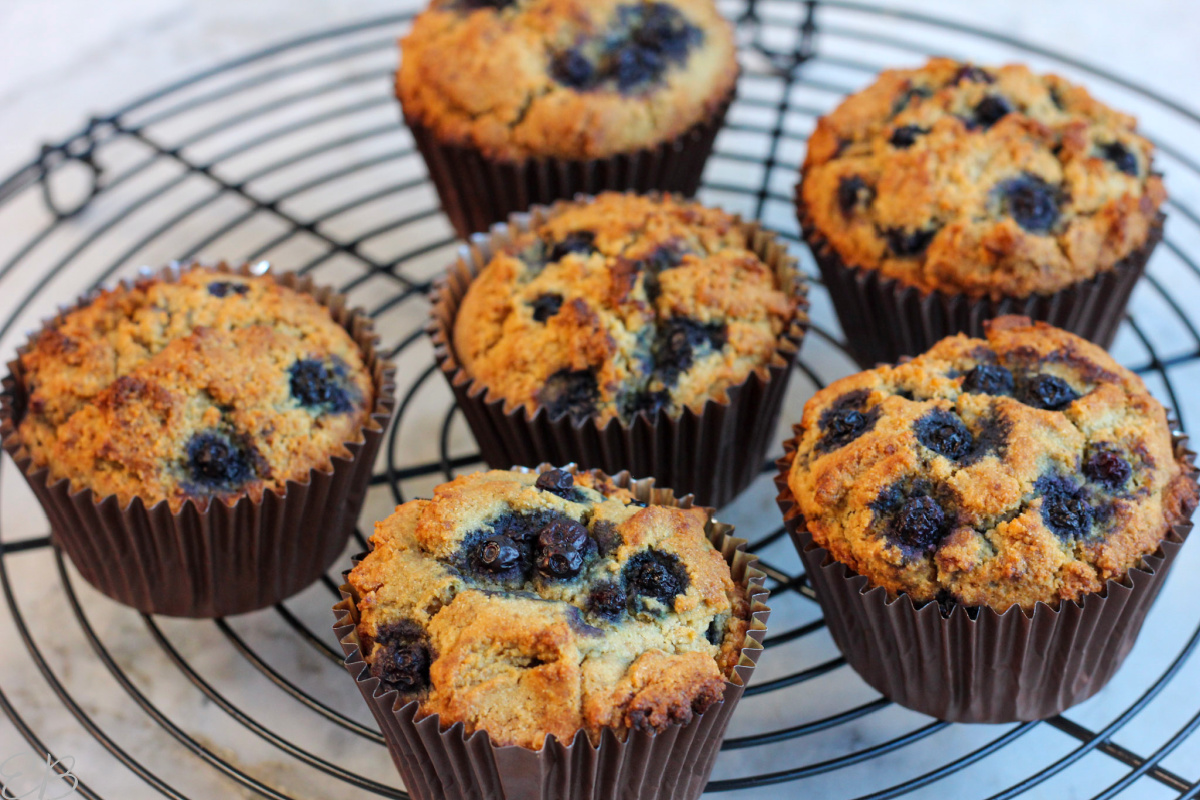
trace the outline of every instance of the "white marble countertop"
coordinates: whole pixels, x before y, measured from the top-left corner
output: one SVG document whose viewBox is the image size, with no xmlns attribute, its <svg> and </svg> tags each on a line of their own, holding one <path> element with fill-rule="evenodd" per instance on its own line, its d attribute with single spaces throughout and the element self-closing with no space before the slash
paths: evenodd
<svg viewBox="0 0 1200 800">
<path fill-rule="evenodd" d="M 74 578 L 84 616 L 119 670 L 102 665 L 67 598 L 54 558 L 46 547 L 3 556 L 17 604 L 0 597 L 0 689 L 21 717 L 56 755 L 74 757 L 75 772 L 102 798 L 159 797 L 143 778 L 120 763 L 61 701 L 23 643 L 12 612 L 25 620 L 50 673 L 79 705 L 79 711 L 166 785 L 191 798 L 258 797 L 265 791 L 298 798 L 352 798 L 367 794 L 268 743 L 220 706 L 224 699 L 288 743 L 377 782 L 397 785 L 385 752 L 303 708 L 262 675 L 213 624 L 159 619 L 152 630 L 138 615 L 110 603 Z M 57 141 L 79 129 L 89 115 L 112 110 L 145 93 L 219 62 L 288 38 L 409 8 L 397 0 L 258 0 L 252 3 L 204 3 L 197 0 L 6 0 L 0 4 L 0 121 L 0 178 L 28 162 L 43 141 Z M 1194 76 L 1200 75 L 1200 4 L 1179 0 L 1133 3 L 1098 0 L 987 2 L 981 0 L 881 1 L 879 5 L 938 15 L 1059 51 L 1145 85 L 1188 108 L 1200 109 Z M 1067 717 L 1094 730 L 1104 727 L 1170 665 L 1200 621 L 1200 605 L 1190 591 L 1200 562 L 1200 547 L 1186 549 L 1132 656 L 1110 687 Z M 855 797 L 918 776 L 1007 732 L 1011 726 L 954 726 L 880 758 L 755 793 L 759 797 Z M 229 621 L 237 636 L 290 681 L 352 719 L 374 727 L 348 678 L 272 612 L 267 611 Z M 929 721 L 896 708 L 782 744 L 725 753 L 717 778 L 819 763 L 919 728 Z M 872 700 L 877 696 L 844 666 L 785 695 L 773 693 L 746 699 L 730 735 L 785 727 Z M 912 797 L 987 797 L 1071 751 L 1079 741 L 1041 725 L 1010 747 L 951 778 L 914 791 Z M 1148 756 L 1200 709 L 1200 659 L 1191 658 L 1168 688 L 1115 737 L 1118 745 Z M 84 262 L 58 277 L 26 308 L 20 301 L 41 276 L 26 270 L 0 276 L 0 320 L 16 314 L 20 323 L 0 338 L 0 357 L 9 358 L 26 328 L 95 279 Z M 8 461 L 0 469 L 0 530 L 5 544 L 46 534 L 45 518 Z M 1027 795 L 1039 798 L 1088 798 L 1126 773 L 1110 756 L 1094 753 Z M 436 458 L 436 443 L 427 430 L 440 423 L 448 392 L 433 383 L 417 399 L 400 434 L 401 464 Z M 778 525 L 769 479 L 764 478 L 723 513 L 753 540 Z M 824 633 L 772 651 L 756 679 L 768 679 L 820 664 L 837 655 Z M 39 203 L 23 198 L 16 209 L 0 207 L 0 264 L 47 216 Z M 318 585 L 289 605 L 301 622 L 331 646 L 328 588 Z M 1164 351 L 1179 335 L 1158 299 L 1145 292 L 1134 299 L 1139 318 Z M 1187 151 L 1198 129 L 1150 105 L 1145 112 L 1155 135 Z M 240 256 L 273 229 L 265 223 L 218 240 L 204 254 Z M 1200 779 L 1200 737 L 1191 737 L 1163 765 L 1189 782 Z M 1176 264 L 1154 265 L 1174 298 L 1193 309 L 1200 292 Z M 423 314 L 423 306 L 402 306 L 384 318 L 385 337 L 395 341 Z M 20 732 L 0 714 L 0 762 L 31 750 Z M 775 619 L 797 624 L 815 615 L 814 605 L 793 597 L 779 599 Z M 258 793 L 227 777 L 195 752 L 204 748 L 262 784 Z M 352 238 L 373 225 L 370 210 L 331 222 L 331 235 Z M 172 258 L 171 242 L 156 242 L 132 254 L 121 270 Z M 298 216 L 367 190 L 358 185 L 288 206 Z M 1178 793 L 1142 777 L 1121 798 L 1172 798 Z M 814 339 L 806 350 L 832 378 L 846 367 Z M 1185 397 L 1193 397 L 1200 371 L 1186 365 L 1171 377 Z M 1127 330 L 1115 348 L 1130 363 L 1144 361 L 1144 350 Z M 1172 193 L 1195 204 L 1200 186 L 1167 173 Z M 305 73 L 314 87 L 346 76 L 335 63 Z M 138 692 L 188 738 L 183 744 L 135 700 Z M 393 499 L 384 489 L 372 493 L 365 519 L 388 512 Z M 794 417 L 812 387 L 797 377 L 786 407 Z M 792 570 L 796 559 L 781 542 L 762 555 Z M 181 673 L 174 651 L 218 696 L 207 696 Z M 87 214 L 66 225 L 65 241 L 98 224 Z M 469 434 L 458 424 L 451 432 L 453 452 L 470 452 Z M 877 26 L 879 35 L 905 35 L 907 22 L 886 20 Z M 427 348 L 400 365 L 414 375 L 429 363 Z M 1185 421 L 1200 425 L 1200 403 L 1183 400 Z M 1180 228 L 1181 247 L 1198 252 L 1200 236 Z M 370 307 L 381 287 L 366 284 L 355 297 Z M 1124 90 L 1105 84 L 1098 93 L 1120 103 Z M 400 176 L 398 172 L 362 174 L 361 184 Z M 385 70 L 394 56 L 384 51 L 370 65 Z M 374 110 L 373 121 L 395 119 L 395 109 Z M 817 306 L 816 319 L 832 326 L 830 310 Z M 427 480 L 404 484 L 410 494 L 428 488 Z M 271 256 L 286 269 L 287 254 Z"/>
</svg>

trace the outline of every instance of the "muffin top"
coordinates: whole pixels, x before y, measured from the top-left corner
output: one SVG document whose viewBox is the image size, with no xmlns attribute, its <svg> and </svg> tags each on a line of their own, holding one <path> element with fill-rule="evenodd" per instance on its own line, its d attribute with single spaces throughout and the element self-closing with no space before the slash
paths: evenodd
<svg viewBox="0 0 1200 800">
<path fill-rule="evenodd" d="M 1053 75 L 1038 76 L 1022 65 L 987 68 L 935 58 L 919 69 L 884 71 L 872 86 L 850 97 L 819 122 L 809 144 L 799 193 L 807 236 L 825 241 L 846 265 L 872 269 L 922 289 L 995 297 L 1050 293 L 1110 269 L 1152 242 L 1161 226 L 1159 209 L 1167 196 L 1160 176 L 1152 171 L 1152 145 L 1136 133 L 1136 119 L 1099 103 L 1084 89 Z"/>
<path fill-rule="evenodd" d="M 630 421 L 636 414 L 681 413 L 684 406 L 698 409 L 709 399 L 723 400 L 727 389 L 746 380 L 754 370 L 763 375 L 801 302 L 796 291 L 785 291 L 777 274 L 749 248 L 746 225 L 727 213 L 670 197 L 657 198 L 607 193 L 589 202 L 563 203 L 496 255 L 470 285 L 456 318 L 453 337 L 456 356 L 471 376 L 513 406 L 544 407 L 552 417 Z"/>
<path fill-rule="evenodd" d="M 433 129 L 442 142 L 478 148 L 493 159 L 517 161 L 530 157 L 590 159 L 651 147 L 676 137 L 714 114 L 731 96 L 739 71 L 731 26 L 719 15 L 712 0 L 669 0 L 661 3 L 618 0 L 437 0 L 419 16 L 401 44 L 402 57 L 395 88 L 407 117 Z"/>
<path fill-rule="evenodd" d="M 749 607 L 744 590 L 733 582 L 728 564 L 706 537 L 706 511 L 644 504 L 601 473 L 553 469 L 537 474 L 491 471 L 462 476 L 436 489 L 432 500 L 412 500 L 375 527 L 372 552 L 349 574 L 358 601 L 360 649 L 383 690 L 398 689 L 402 700 L 420 702 L 420 715 L 439 714 L 443 729 L 461 721 L 469 733 L 485 729 L 495 744 L 539 748 L 550 733 L 566 744 L 581 729 L 595 742 L 606 727 L 622 738 L 628 730 L 661 731 L 672 723 L 685 723 L 723 697 L 725 681 L 738 661 L 748 628 Z"/>
<path fill-rule="evenodd" d="M 907 593 L 914 600 L 990 607 L 1001 613 L 1015 603 L 1028 611 L 1039 601 L 1052 606 L 1101 590 L 1108 579 L 1120 579 L 1146 555 L 1155 551 L 1168 529 L 1194 508 L 1196 489 L 1176 459 L 1165 411 L 1135 376 L 1090 342 L 1045 324 L 1009 316 L 992 322 L 985 341 L 960 335 L 942 340 L 925 354 L 898 366 L 884 366 L 839 380 L 816 394 L 805 407 L 788 482 L 813 538 L 839 560 L 892 594 Z"/>
<path fill-rule="evenodd" d="M 211 497 L 231 502 L 246 494 L 257 501 L 267 489 L 282 490 L 287 480 L 305 481 L 311 469 L 329 470 L 331 456 L 350 456 L 343 443 L 357 440 L 373 406 L 374 384 L 357 343 L 312 296 L 282 286 L 270 276 L 251 276 L 195 265 L 185 268 L 177 281 L 154 276 L 104 291 L 37 334 L 20 358 L 28 405 L 18 433 L 37 467 L 48 466 L 51 480 L 70 478 L 73 491 L 91 487 L 99 497 L 116 494 L 123 506 L 139 496 L 148 506 L 166 499 L 176 511 L 190 498 L 204 508 Z"/>
</svg>

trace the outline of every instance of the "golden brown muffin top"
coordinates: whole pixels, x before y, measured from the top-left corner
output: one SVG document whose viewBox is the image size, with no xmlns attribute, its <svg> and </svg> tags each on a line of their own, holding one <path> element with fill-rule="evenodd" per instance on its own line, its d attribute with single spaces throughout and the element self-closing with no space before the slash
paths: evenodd
<svg viewBox="0 0 1200 800">
<path fill-rule="evenodd" d="M 853 95 L 820 121 L 809 143 L 799 192 L 807 235 L 829 245 L 846 265 L 873 269 L 922 289 L 998 297 L 1050 293 L 1103 272 L 1148 244 L 1166 196 L 1161 177 L 1152 171 L 1153 146 L 1136 132 L 1136 120 L 1093 99 L 1086 90 L 1054 75 L 1038 75 L 1021 65 L 986 68 L 938 58 L 917 69 L 884 71 L 873 85 Z"/>
<path fill-rule="evenodd" d="M 896 366 L 883 366 L 839 380 L 817 393 L 806 405 L 798 433 L 798 447 L 788 481 L 815 541 L 840 561 L 893 595 L 906 592 L 914 600 L 990 607 L 1000 613 L 1015 603 L 1028 611 L 1039 601 L 1054 606 L 1101 590 L 1108 579 L 1119 580 L 1146 555 L 1154 552 L 1183 507 L 1194 507 L 1196 489 L 1177 462 L 1165 411 L 1137 376 L 1117 364 L 1100 348 L 1064 331 L 1020 317 L 1000 317 L 988 327 L 986 341 L 960 335 L 942 340 L 924 355 Z"/>
<path fill-rule="evenodd" d="M 443 142 L 478 148 L 494 159 L 518 161 L 528 157 L 591 159 L 651 147 L 674 138 L 711 116 L 730 96 L 739 73 L 732 30 L 710 0 L 517 0 L 509 2 L 439 1 L 418 16 L 410 33 L 403 38 L 396 90 L 407 117 L 432 128 Z"/>
<path fill-rule="evenodd" d="M 730 214 L 673 198 L 606 193 L 589 202 L 562 204 L 548 218 L 498 253 L 473 281 L 457 313 L 453 336 L 456 355 L 469 374 L 513 407 L 525 403 L 531 410 L 543 406 L 552 417 L 594 418 L 601 425 L 616 417 L 627 423 L 635 414 L 680 413 L 687 406 L 697 410 L 709 399 L 723 400 L 727 389 L 746 380 L 755 370 L 764 376 L 782 336 L 798 312 L 799 296 L 784 290 L 773 270 L 748 248 L 746 227 Z"/>
<path fill-rule="evenodd" d="M 733 582 L 728 564 L 706 537 L 706 511 L 644 504 L 599 473 L 552 469 L 537 475 L 501 470 L 469 474 L 437 487 L 431 500 L 410 500 L 376 526 L 370 553 L 348 578 L 358 598 L 360 650 L 383 690 L 398 689 L 402 701 L 418 700 L 421 716 L 439 714 L 442 728 L 462 721 L 468 734 L 485 729 L 494 744 L 540 748 L 548 734 L 567 744 L 582 729 L 595 742 L 606 727 L 622 738 L 628 730 L 662 731 L 671 723 L 684 723 L 723 697 L 725 682 L 739 659 L 749 624 L 749 606 L 743 589 Z"/>
<path fill-rule="evenodd" d="M 306 481 L 310 469 L 329 469 L 332 456 L 349 456 L 344 443 L 356 440 L 373 407 L 374 385 L 357 344 L 314 297 L 282 286 L 272 277 L 245 275 L 194 265 L 185 268 L 177 281 L 154 277 L 104 290 L 36 335 L 20 359 L 28 401 L 18 432 L 37 467 L 48 466 L 51 480 L 70 478 L 74 490 L 90 488 L 101 497 L 115 493 L 123 506 L 139 496 L 148 506 L 166 499 L 176 511 L 189 498 L 204 506 L 214 497 L 230 502 L 246 494 L 258 500 L 266 489 L 281 490 L 287 480 Z"/>
</svg>

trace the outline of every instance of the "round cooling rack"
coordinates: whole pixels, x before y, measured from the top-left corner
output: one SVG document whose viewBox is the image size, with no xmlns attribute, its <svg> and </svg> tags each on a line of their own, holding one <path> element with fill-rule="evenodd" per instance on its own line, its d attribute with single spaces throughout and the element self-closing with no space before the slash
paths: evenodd
<svg viewBox="0 0 1200 800">
<path fill-rule="evenodd" d="M 370 311 L 398 368 L 400 407 L 377 467 L 362 525 L 460 471 L 480 467 L 472 438 L 435 368 L 424 328 L 428 283 L 455 255 L 456 243 L 391 93 L 397 38 L 411 22 L 411 11 L 305 37 L 208 70 L 90 123 L 0 185 L 0 352 L 10 355 L 39 320 L 93 285 L 176 259 L 266 260 L 338 287 Z M 21 750 L 45 755 L 79 779 L 77 795 L 89 798 L 325 798 L 406 797 L 367 709 L 344 669 L 331 628 L 340 572 L 275 608 L 231 619 L 198 621 L 142 616 L 95 593 L 52 546 L 45 518 L 9 460 L 0 465 L 0 579 L 7 613 L 0 612 L 0 707 L 0 761 Z M 1200 658 L 1200 608 L 1188 586 L 1200 560 L 1186 548 L 1131 657 L 1109 687 L 1086 703 L 1046 722 L 997 726 L 948 725 L 881 700 L 848 668 L 832 643 L 775 508 L 769 467 L 758 482 L 720 514 L 749 538 L 773 580 L 768 649 L 732 725 L 708 790 L 737 797 L 1190 798 L 1200 796 Z M 1200 138 L 1200 116 L 1116 76 L 1005 36 L 923 16 L 848 2 L 762 2 L 721 4 L 738 25 L 744 71 L 737 100 L 706 172 L 702 200 L 760 219 L 790 239 L 811 275 L 815 266 L 800 246 L 791 197 L 807 134 L 817 117 L 886 66 L 916 63 L 932 52 L 989 63 L 1016 59 L 1081 80 L 1106 101 L 1136 114 L 1159 148 L 1158 163 L 1172 191 L 1166 237 L 1137 292 L 1114 349 L 1186 423 L 1200 410 L 1194 396 L 1200 377 L 1200 166 L 1187 149 Z M 827 296 L 814 279 L 812 330 L 789 390 L 779 441 L 815 388 L 852 371 Z M 367 545 L 361 531 L 342 563 Z"/>
</svg>

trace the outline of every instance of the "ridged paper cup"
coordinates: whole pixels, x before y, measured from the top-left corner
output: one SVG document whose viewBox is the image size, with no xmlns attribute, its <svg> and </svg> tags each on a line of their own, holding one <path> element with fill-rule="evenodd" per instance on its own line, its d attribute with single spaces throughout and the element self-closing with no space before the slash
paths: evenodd
<svg viewBox="0 0 1200 800">
<path fill-rule="evenodd" d="M 1064 601 L 1058 609 L 1039 602 L 1031 614 L 1014 605 L 1002 614 L 986 607 L 953 606 L 947 616 L 936 602 L 917 604 L 905 593 L 891 600 L 883 587 L 875 587 L 814 541 L 787 481 L 796 452 L 797 438 L 787 441 L 776 479 L 785 526 L 801 556 L 832 636 L 847 661 L 868 684 L 896 703 L 943 720 L 972 723 L 1002 723 L 1045 719 L 1087 699 L 1104 687 L 1127 656 L 1177 554 L 1192 527 L 1190 517 L 1196 503 L 1196 471 L 1185 435 L 1173 433 L 1176 458 L 1185 471 L 1171 498 L 1174 519 L 1156 552 L 1147 556 L 1120 581 L 1109 580 L 1103 590 L 1088 595 L 1080 602 Z"/>
<path fill-rule="evenodd" d="M 490 233 L 473 235 L 445 276 L 436 282 L 430 296 L 431 320 L 427 330 L 433 342 L 436 362 L 449 383 L 480 448 L 482 458 L 493 468 L 504 469 L 513 464 L 573 462 L 612 473 L 623 469 L 652 477 L 682 493 L 694 494 L 698 503 L 719 507 L 730 501 L 757 477 L 773 439 L 787 384 L 808 324 L 806 285 L 794 259 L 777 236 L 755 223 L 740 222 L 748 234 L 750 249 L 774 271 L 783 290 L 798 300 L 796 313 L 779 339 L 764 375 L 755 370 L 741 383 L 728 389 L 726 401 L 708 400 L 697 413 L 689 407 L 675 417 L 660 409 L 653 417 L 641 412 L 628 425 L 615 418 L 601 426 L 591 419 L 575 422 L 568 414 L 553 420 L 544 408 L 511 404 L 471 377 L 457 359 L 452 342 L 456 315 L 471 282 L 499 250 L 554 212 L 557 206 L 535 206 L 530 212 L 512 215 L 508 223 L 494 226 Z"/>
<path fill-rule="evenodd" d="M 1108 349 L 1115 337 L 1131 295 L 1163 233 L 1164 215 L 1160 214 L 1142 247 L 1093 277 L 1070 285 L 1052 293 L 1000 298 L 925 290 L 881 274 L 878 270 L 846 265 L 808 216 L 797 185 L 796 204 L 801 228 L 828 290 L 852 355 L 862 368 L 899 361 L 901 357 L 919 355 L 944 338 L 959 333 L 982 338 L 986 321 L 1011 313 L 1051 324 L 1080 336 Z"/>
<path fill-rule="evenodd" d="M 357 598 L 348 582 L 341 587 L 343 599 L 335 607 L 335 633 L 346 655 L 345 665 L 378 723 L 409 794 L 417 800 L 692 800 L 702 793 L 715 762 L 727 725 L 761 654 L 769 612 L 764 574 L 754 566 L 757 559 L 745 552 L 746 540 L 733 537 L 733 527 L 713 519 L 709 508 L 706 535 L 729 564 L 734 581 L 743 588 L 750 605 L 750 623 L 739 661 L 725 684 L 724 698 L 685 724 L 673 724 L 661 734 L 630 731 L 623 742 L 609 729 L 594 747 L 582 730 L 568 743 L 549 735 L 539 750 L 516 746 L 495 746 L 483 729 L 466 736 L 462 722 L 442 729 L 438 715 L 417 718 L 418 702 L 401 703 L 397 690 L 381 690 L 379 679 L 372 676 L 359 648 Z M 642 502 L 686 508 L 693 507 L 691 496 L 677 497 L 672 490 L 654 488 L 654 479 L 635 480 L 624 470 L 611 478 L 616 485 L 630 489 Z M 531 473 L 553 468 L 544 463 Z M 564 468 L 575 474 L 574 464 Z"/>
<path fill-rule="evenodd" d="M 536 204 L 546 204 L 580 194 L 595 194 L 604 191 L 670 192 L 690 197 L 697 192 L 705 165 L 736 92 L 733 88 L 709 116 L 676 137 L 650 147 L 596 159 L 529 158 L 522 161 L 494 159 L 474 147 L 441 142 L 434 130 L 412 115 L 405 114 L 405 121 L 424 160 L 443 207 L 458 235 L 463 239 Z"/>
<path fill-rule="evenodd" d="M 354 339 L 374 380 L 374 410 L 356 438 L 343 444 L 350 457 L 334 456 L 330 470 L 311 469 L 305 481 L 287 481 L 282 492 L 267 490 L 258 502 L 245 495 L 231 505 L 214 499 L 205 507 L 190 499 L 175 513 L 166 499 L 149 507 L 138 497 L 123 508 L 116 495 L 98 496 L 89 487 L 73 492 L 68 479 L 50 481 L 48 467 L 36 468 L 16 429 L 25 414 L 27 394 L 20 359 L 10 362 L 0 398 L 0 438 L 48 516 L 53 544 L 65 552 L 85 580 L 108 597 L 145 613 L 190 617 L 215 617 L 241 613 L 272 605 L 300 591 L 321 577 L 342 553 L 356 523 L 370 482 L 374 460 L 395 405 L 393 369 L 377 351 L 372 319 L 358 309 L 348 309 L 346 298 L 295 274 L 274 275 L 279 284 L 314 297 Z M 174 265 L 142 277 L 176 281 L 186 267 Z M 43 325 L 48 327 L 95 298 L 91 293 Z M 244 265 L 235 270 L 221 263 L 219 272 L 257 276 L 264 271 Z"/>
</svg>

